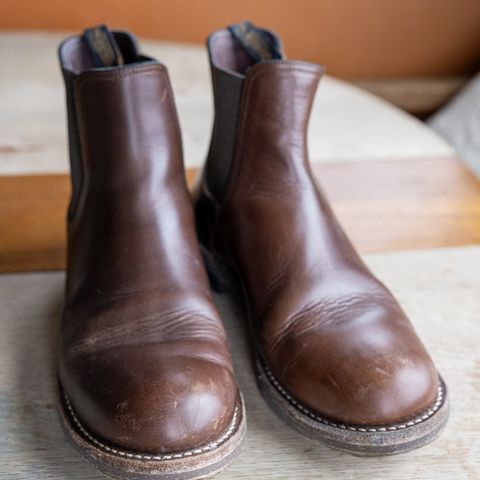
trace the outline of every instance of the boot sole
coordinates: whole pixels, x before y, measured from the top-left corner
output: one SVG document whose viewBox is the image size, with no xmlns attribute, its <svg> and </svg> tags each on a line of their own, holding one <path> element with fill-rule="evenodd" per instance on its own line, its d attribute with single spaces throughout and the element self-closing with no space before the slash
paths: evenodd
<svg viewBox="0 0 480 480">
<path fill-rule="evenodd" d="M 256 379 L 261 393 L 271 408 L 290 426 L 305 436 L 334 449 L 358 456 L 384 456 L 398 454 L 414 450 L 431 442 L 439 435 L 447 423 L 449 412 L 447 390 L 444 381 L 439 377 L 439 388 L 436 400 L 429 409 L 413 419 L 395 425 L 377 426 L 351 425 L 333 421 L 307 409 L 283 388 L 257 352 L 257 357 L 255 361 Z M 231 290 L 233 285 L 238 284 L 239 289 L 243 292 L 238 275 L 213 253 L 203 246 L 202 250 L 213 289 L 220 293 Z M 245 295 L 241 292 L 239 296 L 245 302 Z"/>
<path fill-rule="evenodd" d="M 241 445 L 246 429 L 246 418 L 243 397 L 239 393 L 239 398 L 231 424 L 225 433 L 216 440 L 202 447 L 183 452 L 153 454 L 125 450 L 112 445 L 107 445 L 105 441 L 97 438 L 84 427 L 74 411 L 68 398 L 60 385 L 58 397 L 58 409 L 64 430 L 69 441 L 85 460 L 91 463 L 100 471 L 111 478 L 121 480 L 189 480 L 210 478 L 226 468 L 236 459 L 240 452 Z"/>
<path fill-rule="evenodd" d="M 437 398 L 432 406 L 420 415 L 410 420 L 397 424 L 382 426 L 366 426 L 345 424 L 322 417 L 303 406 L 284 390 L 268 367 L 264 365 L 258 357 L 255 366 L 257 374 L 257 383 L 264 398 L 274 411 L 290 426 L 310 439 L 318 441 L 332 448 L 358 456 L 388 456 L 407 452 L 425 445 L 434 440 L 441 432 L 447 423 L 449 411 L 447 392 L 444 382 L 439 378 L 440 383 Z"/>
</svg>

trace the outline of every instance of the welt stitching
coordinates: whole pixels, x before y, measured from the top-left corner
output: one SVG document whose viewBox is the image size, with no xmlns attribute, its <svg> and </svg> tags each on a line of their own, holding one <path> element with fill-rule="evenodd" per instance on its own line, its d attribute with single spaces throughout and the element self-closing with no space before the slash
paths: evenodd
<svg viewBox="0 0 480 480">
<path fill-rule="evenodd" d="M 433 405 L 423 414 L 410 421 L 401 424 L 379 427 L 363 427 L 339 423 L 334 422 L 323 417 L 318 416 L 302 405 L 289 394 L 286 391 L 278 382 L 271 371 L 268 366 L 261 364 L 269 380 L 280 394 L 294 406 L 313 419 L 326 425 L 345 430 L 364 432 L 368 433 L 372 432 L 384 432 L 401 430 L 410 427 L 414 426 L 427 420 L 435 414 L 443 404 L 445 392 L 442 383 L 439 384 L 437 393 L 437 397 Z"/>
<path fill-rule="evenodd" d="M 239 408 L 237 405 L 235 408 L 234 413 L 229 427 L 225 433 L 217 440 L 210 443 L 203 447 L 183 452 L 160 455 L 150 455 L 135 453 L 129 451 L 117 449 L 102 442 L 89 433 L 82 424 L 76 415 L 66 393 L 63 391 L 63 397 L 69 414 L 76 426 L 85 437 L 99 447 L 108 452 L 124 457 L 145 460 L 169 460 L 183 458 L 197 455 L 217 448 L 229 439 L 237 428 Z"/>
</svg>

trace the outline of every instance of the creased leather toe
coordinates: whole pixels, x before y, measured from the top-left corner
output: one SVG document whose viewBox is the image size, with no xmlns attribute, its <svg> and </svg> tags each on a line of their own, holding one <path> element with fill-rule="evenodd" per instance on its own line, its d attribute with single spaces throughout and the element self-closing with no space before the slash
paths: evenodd
<svg viewBox="0 0 480 480">
<path fill-rule="evenodd" d="M 423 413 L 435 403 L 438 392 L 438 375 L 432 361 L 407 320 L 402 316 L 394 316 L 382 306 L 375 308 L 370 306 L 361 313 L 356 310 L 354 318 L 349 318 L 346 312 L 341 322 L 328 324 L 322 317 L 300 315 L 294 326 L 276 342 L 269 342 L 266 362 L 279 382 L 290 392 L 295 392 L 295 398 L 315 414 L 344 424 L 363 425 L 390 425 L 403 422 Z"/>
<path fill-rule="evenodd" d="M 192 351 L 192 344 L 174 341 L 163 344 L 159 343 L 110 349 L 100 353 L 79 355 L 62 370 L 66 390 L 77 415 L 88 431 L 113 445 L 129 450 L 154 453 L 186 451 L 212 442 L 224 433 L 232 419 L 236 400 L 235 381 L 232 368 L 216 355 L 214 343 L 207 341 L 198 343 Z"/>
</svg>

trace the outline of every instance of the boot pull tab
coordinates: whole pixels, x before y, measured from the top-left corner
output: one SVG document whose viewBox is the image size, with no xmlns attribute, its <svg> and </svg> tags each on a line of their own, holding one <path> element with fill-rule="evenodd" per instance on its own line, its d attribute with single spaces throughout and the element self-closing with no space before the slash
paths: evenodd
<svg viewBox="0 0 480 480">
<path fill-rule="evenodd" d="M 276 36 L 268 31 L 258 28 L 248 21 L 244 21 L 236 24 L 231 25 L 227 28 L 235 39 L 255 62 L 278 59 L 284 59 L 280 42 Z"/>
<path fill-rule="evenodd" d="M 93 59 L 94 64 L 96 68 L 118 66 L 124 65 L 124 60 L 119 47 L 111 31 L 104 25 L 101 25 L 84 30 L 82 37 L 88 48 Z"/>
</svg>

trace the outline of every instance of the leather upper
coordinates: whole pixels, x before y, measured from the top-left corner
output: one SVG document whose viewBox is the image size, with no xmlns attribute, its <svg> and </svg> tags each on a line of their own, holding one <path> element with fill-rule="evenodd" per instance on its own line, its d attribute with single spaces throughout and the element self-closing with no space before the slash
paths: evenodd
<svg viewBox="0 0 480 480">
<path fill-rule="evenodd" d="M 59 349 L 59 380 L 85 429 L 109 444 L 140 452 L 174 452 L 188 450 L 215 440 L 229 427 L 238 398 L 237 389 L 225 332 L 213 302 L 196 237 L 191 199 L 185 182 L 180 133 L 172 92 L 165 66 L 144 57 L 120 67 L 74 71 L 67 60 L 72 48 L 66 43 L 61 54 L 66 75 L 71 150 L 80 163 L 75 169 L 74 188 L 77 197 L 68 220 L 68 262 L 66 298 Z"/>
<path fill-rule="evenodd" d="M 216 195 L 222 188 L 211 188 L 208 164 L 196 193 L 197 226 L 203 243 L 237 272 L 246 296 L 251 326 L 258 351 L 264 362 L 288 393 L 316 414 L 349 424 L 364 425 L 389 425 L 409 419 L 427 410 L 437 398 L 438 375 L 432 361 L 403 311 L 386 287 L 375 278 L 361 260 L 338 224 L 309 167 L 306 138 L 309 115 L 319 79 L 324 71 L 320 66 L 295 61 L 277 60 L 257 63 L 244 72 L 230 170 L 223 196 Z M 214 89 L 218 86 L 217 65 L 213 65 Z M 215 156 L 210 155 L 209 162 L 215 162 Z"/>
</svg>

